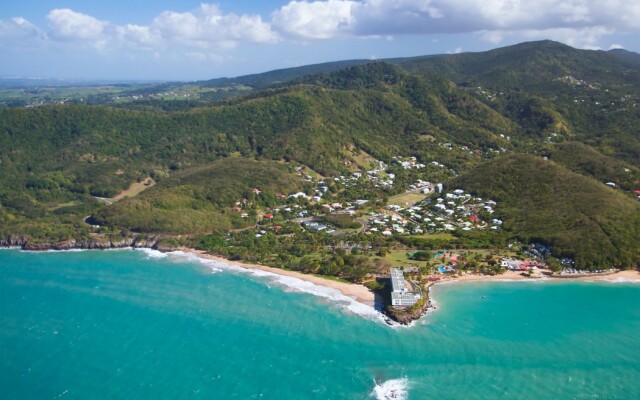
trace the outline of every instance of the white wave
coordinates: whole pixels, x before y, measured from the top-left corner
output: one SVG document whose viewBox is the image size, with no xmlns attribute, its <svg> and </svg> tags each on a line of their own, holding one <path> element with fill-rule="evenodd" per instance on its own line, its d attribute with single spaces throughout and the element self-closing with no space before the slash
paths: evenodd
<svg viewBox="0 0 640 400">
<path fill-rule="evenodd" d="M 160 259 L 168 257 L 168 254 L 160 251 L 148 248 L 137 248 L 134 250 L 141 252 L 145 254 L 147 259 Z"/>
<path fill-rule="evenodd" d="M 399 379 L 394 379 L 385 381 L 381 383 L 377 383 L 372 392 L 370 398 L 378 400 L 401 400 L 408 399 L 408 392 L 409 384 L 407 378 L 401 378 Z"/>
<path fill-rule="evenodd" d="M 55 249 L 41 250 L 22 250 L 23 252 L 30 253 L 50 253 L 71 252 L 81 252 L 90 251 L 90 249 L 89 249 L 70 248 L 72 249 L 63 249 L 59 250 Z"/>
<path fill-rule="evenodd" d="M 618 278 L 610 279 L 604 279 L 601 281 L 612 283 L 632 283 L 636 284 L 640 283 L 640 280 L 636 279 L 627 278 L 623 277 L 616 277 Z"/>
<path fill-rule="evenodd" d="M 205 265 L 215 272 L 222 270 L 245 274 L 259 278 L 266 279 L 271 283 L 283 287 L 286 291 L 306 293 L 329 300 L 343 309 L 376 322 L 379 322 L 394 328 L 405 327 L 395 322 L 390 320 L 371 306 L 358 302 L 353 298 L 343 294 L 339 290 L 315 284 L 298 278 L 275 273 L 258 269 L 246 268 L 229 264 L 219 261 L 207 259 L 190 252 L 175 251 L 168 254 L 179 257 Z"/>
<path fill-rule="evenodd" d="M 199 256 L 196 254 L 191 252 L 177 251 L 173 251 L 169 253 L 165 253 L 167 256 L 178 260 L 179 261 L 185 261 L 197 263 L 205 266 L 210 269 L 213 273 L 222 271 L 221 269 L 216 267 L 218 263 L 214 260 L 210 260 Z"/>
</svg>

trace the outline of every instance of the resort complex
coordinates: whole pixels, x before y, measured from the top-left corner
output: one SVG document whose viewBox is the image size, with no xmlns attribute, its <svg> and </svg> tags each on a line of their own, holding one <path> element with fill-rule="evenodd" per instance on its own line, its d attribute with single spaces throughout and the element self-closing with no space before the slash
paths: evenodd
<svg viewBox="0 0 640 400">
<path fill-rule="evenodd" d="M 391 297 L 392 306 L 411 306 L 416 304 L 422 297 L 420 290 L 410 290 L 407 286 L 407 281 L 405 281 L 403 271 L 399 269 L 393 268 L 391 271 L 391 282 L 392 286 Z"/>
</svg>

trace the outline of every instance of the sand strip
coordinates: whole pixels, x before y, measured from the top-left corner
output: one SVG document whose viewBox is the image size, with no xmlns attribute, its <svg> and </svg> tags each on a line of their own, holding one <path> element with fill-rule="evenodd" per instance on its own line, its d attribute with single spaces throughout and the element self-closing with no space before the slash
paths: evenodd
<svg viewBox="0 0 640 400">
<path fill-rule="evenodd" d="M 218 256 L 211 255 L 203 251 L 192 249 L 181 249 L 198 255 L 198 256 L 218 262 L 237 267 L 249 269 L 256 269 L 280 275 L 292 277 L 318 285 L 331 288 L 339 291 L 346 296 L 353 298 L 359 302 L 370 306 L 374 306 L 374 293 L 364 286 L 359 284 L 345 283 L 323 278 L 318 276 L 306 274 L 300 272 L 254 264 L 244 263 L 235 261 L 231 261 Z"/>
</svg>

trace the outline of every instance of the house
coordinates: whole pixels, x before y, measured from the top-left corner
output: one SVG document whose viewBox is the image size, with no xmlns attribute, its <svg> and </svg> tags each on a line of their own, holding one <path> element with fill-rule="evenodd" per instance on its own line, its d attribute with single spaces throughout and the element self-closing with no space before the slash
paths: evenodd
<svg viewBox="0 0 640 400">
<path fill-rule="evenodd" d="M 400 269 L 394 268 L 391 271 L 391 276 L 392 290 L 391 294 L 392 302 L 392 306 L 410 306 L 415 305 L 422 296 L 421 292 L 410 290 L 408 288 L 404 278 L 404 273 Z"/>
<path fill-rule="evenodd" d="M 304 221 L 306 222 L 302 222 L 302 226 L 306 228 L 311 231 L 318 232 L 325 230 L 328 228 L 326 225 L 313 221 Z"/>
<path fill-rule="evenodd" d="M 290 195 L 289 198 L 300 198 L 300 197 L 304 198 L 308 198 L 308 196 L 303 192 L 297 192 L 297 193 Z"/>
</svg>

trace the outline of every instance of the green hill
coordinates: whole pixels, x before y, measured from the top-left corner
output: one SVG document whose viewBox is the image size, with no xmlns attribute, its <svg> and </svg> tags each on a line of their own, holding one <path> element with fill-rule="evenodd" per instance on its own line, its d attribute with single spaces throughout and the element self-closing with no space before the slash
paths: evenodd
<svg viewBox="0 0 640 400">
<path fill-rule="evenodd" d="M 176 174 L 133 198 L 126 199 L 104 209 L 93 218 L 100 225 L 125 228 L 135 232 L 185 234 L 201 233 L 239 228 L 256 224 L 256 207 L 275 204 L 275 192 L 293 193 L 301 189 L 302 183 L 286 166 L 270 161 L 258 161 L 239 158 L 228 158 L 205 166 L 193 168 Z M 251 213 L 251 218 L 242 218 L 240 212 L 232 211 L 233 205 L 243 199 L 247 200 L 244 212 Z M 258 196 L 252 191 L 257 188 L 262 191 Z"/>
<path fill-rule="evenodd" d="M 504 227 L 511 234 L 525 241 L 538 241 L 551 245 L 555 256 L 573 258 L 580 268 L 626 267 L 640 264 L 640 204 L 622 193 L 588 177 L 575 173 L 552 161 L 547 161 L 532 155 L 516 154 L 495 159 L 478 167 L 457 179 L 454 184 L 462 187 L 485 198 L 492 198 L 500 204 L 497 210 L 498 216 L 504 220 Z"/>
<path fill-rule="evenodd" d="M 552 244 L 557 255 L 571 255 L 588 267 L 637 262 L 637 204 L 630 191 L 637 189 L 640 154 L 640 67 L 617 53 L 577 50 L 551 41 L 527 43 L 486 52 L 373 62 L 359 60 L 280 71 L 252 77 L 256 89 L 243 96 L 212 103 L 129 103 L 120 107 L 73 105 L 0 109 L 0 235 L 17 234 L 59 239 L 89 234 L 83 219 L 89 215 L 114 231 L 121 229 L 143 232 L 192 233 L 243 227 L 248 221 L 229 211 L 232 204 L 257 185 L 267 193 L 299 189 L 300 182 L 291 179 L 286 163 L 306 166 L 329 178 L 348 173 L 359 151 L 390 164 L 395 156 L 411 157 L 432 167 L 397 178 L 407 185 L 417 178 L 449 184 L 456 175 L 462 175 L 457 182 L 505 201 L 504 216 L 509 232 L 525 240 L 540 240 Z M 105 208 L 104 200 L 151 176 L 158 184 L 136 196 Z M 605 187 L 605 182 L 616 182 L 616 190 Z M 255 204 L 257 211 L 269 195 Z M 542 163 L 542 155 L 552 160 Z"/>
</svg>

